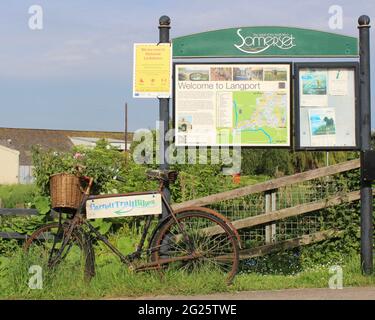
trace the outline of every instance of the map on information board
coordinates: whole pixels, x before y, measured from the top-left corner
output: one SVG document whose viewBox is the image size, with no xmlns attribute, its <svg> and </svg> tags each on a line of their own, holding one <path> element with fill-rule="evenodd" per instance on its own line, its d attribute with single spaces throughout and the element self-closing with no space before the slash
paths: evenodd
<svg viewBox="0 0 375 320">
<path fill-rule="evenodd" d="M 196 146 L 200 145 L 209 146 L 233 145 L 248 146 L 290 146 L 290 64 L 175 64 L 175 107 L 176 141 L 177 146 Z"/>
</svg>

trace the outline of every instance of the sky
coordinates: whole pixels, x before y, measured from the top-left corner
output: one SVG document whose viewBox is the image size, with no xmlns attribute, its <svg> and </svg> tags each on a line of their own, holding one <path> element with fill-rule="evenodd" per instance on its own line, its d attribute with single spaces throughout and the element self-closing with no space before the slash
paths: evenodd
<svg viewBox="0 0 375 320">
<path fill-rule="evenodd" d="M 171 17 L 171 38 L 211 30 L 243 26 L 274 25 L 298 27 L 358 36 L 357 22 L 359 15 L 366 14 L 372 17 L 375 26 L 375 6 L 372 0 L 282 0 L 225 0 L 188 1 L 168 0 L 139 0 L 135 1 L 115 0 L 100 1 L 96 0 L 1 0 L 0 5 L 0 102 L 1 109 L 0 127 L 39 128 L 118 131 L 124 130 L 124 103 L 128 102 L 129 131 L 141 128 L 154 128 L 159 112 L 158 99 L 132 99 L 133 58 L 133 44 L 137 42 L 158 42 L 158 18 L 165 14 Z M 31 16 L 28 12 L 31 5 L 40 5 L 43 9 L 43 30 L 30 30 L 28 23 Z M 328 11 L 331 5 L 340 5 L 343 10 L 343 30 L 333 30 L 329 28 L 328 21 L 331 15 Z M 375 64 L 375 46 L 372 40 L 371 59 Z M 375 106 L 372 110 L 372 127 L 375 128 Z M 372 101 L 375 94 L 375 80 L 372 85 Z M 375 79 L 374 67 L 370 76 Z M 372 32 L 371 40 L 375 39 Z"/>
</svg>

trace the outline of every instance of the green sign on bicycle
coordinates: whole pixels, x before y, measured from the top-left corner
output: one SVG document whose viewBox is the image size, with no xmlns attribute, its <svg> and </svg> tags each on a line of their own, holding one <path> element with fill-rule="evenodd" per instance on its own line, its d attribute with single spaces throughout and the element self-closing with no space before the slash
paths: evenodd
<svg viewBox="0 0 375 320">
<path fill-rule="evenodd" d="M 86 211 L 88 219 L 107 218 L 113 218 L 146 215 L 154 215 L 161 214 L 162 210 L 162 204 L 161 195 L 153 193 L 151 194 L 116 196 L 99 198 L 91 199 L 86 202 Z"/>
</svg>

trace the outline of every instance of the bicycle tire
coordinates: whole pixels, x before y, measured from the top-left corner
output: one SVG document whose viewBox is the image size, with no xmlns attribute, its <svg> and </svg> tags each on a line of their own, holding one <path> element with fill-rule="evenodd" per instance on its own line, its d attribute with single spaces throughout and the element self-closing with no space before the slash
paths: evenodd
<svg viewBox="0 0 375 320">
<path fill-rule="evenodd" d="M 95 274 L 95 255 L 91 241 L 85 233 L 79 229 L 74 230 L 69 241 L 60 257 L 55 256 L 59 249 L 59 245 L 67 231 L 68 226 L 63 225 L 59 227 L 59 223 L 51 223 L 38 229 L 28 238 L 23 247 L 25 253 L 30 256 L 34 255 L 34 258 L 37 263 L 50 269 L 58 265 L 64 260 L 68 261 L 74 265 L 81 264 L 79 265 L 83 268 L 84 278 L 88 282 Z M 54 252 L 52 252 L 52 247 L 51 240 L 56 241 Z M 51 256 L 55 260 L 54 266 L 49 265 Z M 80 252 L 79 257 L 73 255 L 73 253 L 77 253 L 78 249 Z M 52 234 L 53 238 L 49 236 Z M 71 251 L 72 248 L 76 250 Z"/>
<path fill-rule="evenodd" d="M 192 270 L 198 267 L 205 265 L 217 267 L 226 274 L 226 280 L 230 285 L 238 271 L 239 259 L 239 245 L 235 234 L 225 221 L 214 215 L 200 211 L 193 211 L 187 210 L 176 215 L 176 219 L 178 223 L 172 218 L 162 226 L 156 234 L 151 247 L 151 261 L 156 262 L 162 259 L 171 259 L 195 253 L 199 258 L 188 261 L 178 261 L 169 263 L 168 266 L 174 265 L 177 269 Z M 185 232 L 189 237 L 190 244 L 181 241 L 181 232 L 179 225 L 183 226 Z M 214 232 L 214 227 L 217 233 L 210 235 L 209 232 Z"/>
</svg>

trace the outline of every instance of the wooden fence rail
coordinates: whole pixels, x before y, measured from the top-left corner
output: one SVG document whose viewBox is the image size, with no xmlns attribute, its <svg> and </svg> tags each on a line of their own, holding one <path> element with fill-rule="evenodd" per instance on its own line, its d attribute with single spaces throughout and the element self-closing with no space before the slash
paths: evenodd
<svg viewBox="0 0 375 320">
<path fill-rule="evenodd" d="M 38 215 L 38 211 L 35 209 L 28 209 L 10 208 L 0 208 L 0 216 L 27 216 Z"/>
<path fill-rule="evenodd" d="M 297 183 L 303 182 L 352 170 L 360 167 L 360 159 L 349 161 L 329 166 L 287 176 L 248 186 L 207 196 L 197 199 L 187 201 L 172 205 L 172 208 L 176 210 L 192 206 L 205 206 L 219 202 L 241 197 L 248 195 L 272 190 Z"/>
<path fill-rule="evenodd" d="M 315 243 L 322 241 L 339 237 L 343 234 L 343 231 L 333 230 L 324 230 L 326 231 L 321 231 L 299 237 L 261 246 L 253 247 L 255 248 L 245 249 L 240 251 L 240 260 L 246 259 L 253 258 L 266 255 L 272 253 L 280 251 L 287 250 Z"/>
<path fill-rule="evenodd" d="M 276 195 L 277 189 L 295 184 L 349 171 L 360 168 L 360 159 L 354 160 L 287 176 L 256 184 L 236 189 L 207 196 L 177 204 L 172 205 L 173 209 L 181 209 L 193 206 L 205 206 L 258 193 L 265 193 L 266 198 L 264 211 L 259 213 L 255 216 L 248 217 L 232 221 L 234 227 L 238 230 L 246 228 L 265 225 L 265 245 L 241 251 L 241 259 L 245 259 L 262 255 L 277 251 L 288 249 L 321 241 L 338 236 L 342 231 L 333 230 L 315 232 L 314 234 L 304 235 L 298 238 L 276 242 L 276 222 L 288 218 L 312 212 L 316 212 L 323 209 L 345 203 L 351 203 L 360 200 L 360 192 L 356 191 L 336 194 L 324 199 L 298 205 L 283 209 L 276 210 Z M 214 235 L 220 233 L 220 229 L 216 227 L 205 228 L 206 233 Z M 266 199 L 271 196 L 272 201 Z"/>
<path fill-rule="evenodd" d="M 281 220 L 287 218 L 292 217 L 338 205 L 344 203 L 349 203 L 360 200 L 360 191 L 353 191 L 355 192 L 346 193 L 341 195 L 328 198 L 320 201 L 316 201 L 296 206 L 278 210 L 268 213 L 261 214 L 254 216 L 242 219 L 232 221 L 233 226 L 238 230 L 245 228 L 253 227 Z M 208 234 L 213 235 L 223 233 L 223 231 L 220 227 L 211 227 L 204 229 Z M 375 189 L 373 193 L 375 196 Z"/>
<path fill-rule="evenodd" d="M 34 216 L 39 214 L 37 210 L 35 209 L 14 208 L 0 208 L 0 216 Z M 0 231 L 0 238 L 7 239 L 27 240 L 28 235 L 22 234 L 15 232 L 8 232 Z M 53 213 L 55 212 L 51 211 L 51 215 L 55 214 Z"/>
<path fill-rule="evenodd" d="M 28 235 L 22 234 L 15 232 L 0 232 L 0 238 L 6 239 L 10 239 L 25 240 L 27 239 Z"/>
</svg>

